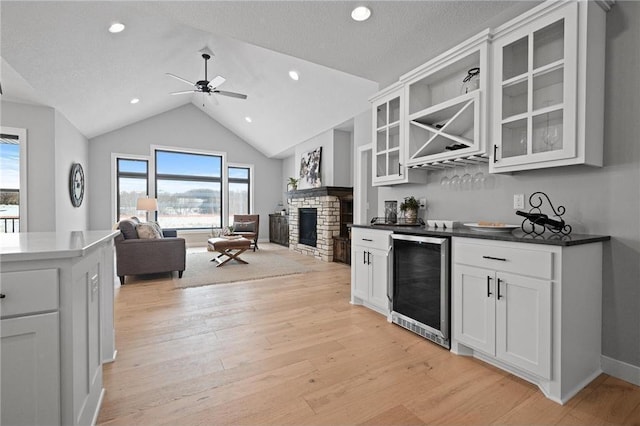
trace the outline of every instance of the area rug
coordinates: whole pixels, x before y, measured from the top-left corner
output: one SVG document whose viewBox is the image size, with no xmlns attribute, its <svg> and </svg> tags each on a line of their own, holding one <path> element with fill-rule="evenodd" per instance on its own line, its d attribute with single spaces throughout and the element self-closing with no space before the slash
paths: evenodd
<svg viewBox="0 0 640 426">
<path fill-rule="evenodd" d="M 249 264 L 242 264 L 233 260 L 218 268 L 217 263 L 210 260 L 219 253 L 208 252 L 187 253 L 186 268 L 181 279 L 173 278 L 174 285 L 178 288 L 183 288 L 261 279 L 271 277 L 298 274 L 310 270 L 307 266 L 277 254 L 277 251 L 257 250 L 256 252 L 246 251 L 240 257 Z"/>
</svg>

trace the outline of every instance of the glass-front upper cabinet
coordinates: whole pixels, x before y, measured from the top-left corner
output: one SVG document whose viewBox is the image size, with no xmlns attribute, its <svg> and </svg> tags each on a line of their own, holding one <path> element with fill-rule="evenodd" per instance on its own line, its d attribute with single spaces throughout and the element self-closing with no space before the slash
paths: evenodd
<svg viewBox="0 0 640 426">
<path fill-rule="evenodd" d="M 532 17 L 501 35 L 499 29 L 493 44 L 494 61 L 492 92 L 493 108 L 491 172 L 504 172 L 576 164 L 602 165 L 602 108 L 588 106 L 591 98 L 602 104 L 603 71 L 604 47 L 604 11 L 593 2 L 558 2 L 558 4 L 535 8 Z M 587 39 L 587 24 L 589 32 L 593 32 Z M 590 127 L 596 132 L 588 135 Z M 589 117 L 596 121 L 589 124 Z"/>
<path fill-rule="evenodd" d="M 373 185 L 388 185 L 411 182 L 415 181 L 415 172 L 407 169 L 405 160 L 404 129 L 401 123 L 405 112 L 401 85 L 394 85 L 380 93 L 371 99 L 372 104 L 373 136 L 373 177 L 372 181 Z"/>
</svg>

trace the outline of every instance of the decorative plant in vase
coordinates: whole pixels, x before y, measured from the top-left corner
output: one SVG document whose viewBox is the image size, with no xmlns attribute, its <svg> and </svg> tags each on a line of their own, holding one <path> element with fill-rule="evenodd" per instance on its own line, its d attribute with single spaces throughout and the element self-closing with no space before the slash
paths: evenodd
<svg viewBox="0 0 640 426">
<path fill-rule="evenodd" d="M 420 206 L 419 202 L 418 202 L 414 196 L 404 197 L 404 201 L 400 205 L 400 210 L 404 213 L 406 223 L 416 223 L 417 219 L 417 213 Z"/>
<path fill-rule="evenodd" d="M 289 190 L 297 190 L 297 187 L 299 179 L 293 178 L 294 177 L 289 177 L 289 181 L 287 186 L 291 189 Z"/>
</svg>

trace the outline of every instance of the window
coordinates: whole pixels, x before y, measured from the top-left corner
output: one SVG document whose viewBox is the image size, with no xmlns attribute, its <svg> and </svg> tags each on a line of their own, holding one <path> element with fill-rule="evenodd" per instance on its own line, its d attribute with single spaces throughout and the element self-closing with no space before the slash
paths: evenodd
<svg viewBox="0 0 640 426">
<path fill-rule="evenodd" d="M 137 199 L 148 195 L 148 160 L 122 158 L 118 158 L 116 163 L 117 171 L 117 221 L 139 215 L 136 209 Z"/>
<path fill-rule="evenodd" d="M 185 229 L 222 228 L 222 165 L 223 159 L 221 155 L 155 150 L 156 183 L 156 196 L 158 200 L 158 221 L 163 227 L 179 229 Z"/>
<path fill-rule="evenodd" d="M 27 199 L 26 176 L 26 130 L 3 127 L 0 130 L 0 233 L 26 232 L 26 203 Z"/>
<path fill-rule="evenodd" d="M 251 174 L 251 167 L 229 166 L 228 171 L 229 203 L 229 224 L 233 223 L 233 216 L 236 214 L 251 214 L 251 196 L 250 180 Z"/>
</svg>

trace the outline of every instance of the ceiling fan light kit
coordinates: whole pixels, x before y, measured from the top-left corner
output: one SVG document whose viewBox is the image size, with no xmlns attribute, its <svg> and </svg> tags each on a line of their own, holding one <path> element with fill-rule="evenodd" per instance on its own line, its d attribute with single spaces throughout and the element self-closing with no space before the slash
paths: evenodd
<svg viewBox="0 0 640 426">
<path fill-rule="evenodd" d="M 170 95 L 176 95 L 192 93 L 205 93 L 209 95 L 212 93 L 240 99 L 247 99 L 247 95 L 239 93 L 219 90 L 216 88 L 227 80 L 221 76 L 216 76 L 210 82 L 208 79 L 208 71 L 207 64 L 213 53 L 204 48 L 201 55 L 205 62 L 205 76 L 203 80 L 200 80 L 194 83 L 181 77 L 170 73 L 165 74 L 190 85 L 194 86 L 194 89 L 190 90 L 171 92 Z"/>
</svg>

